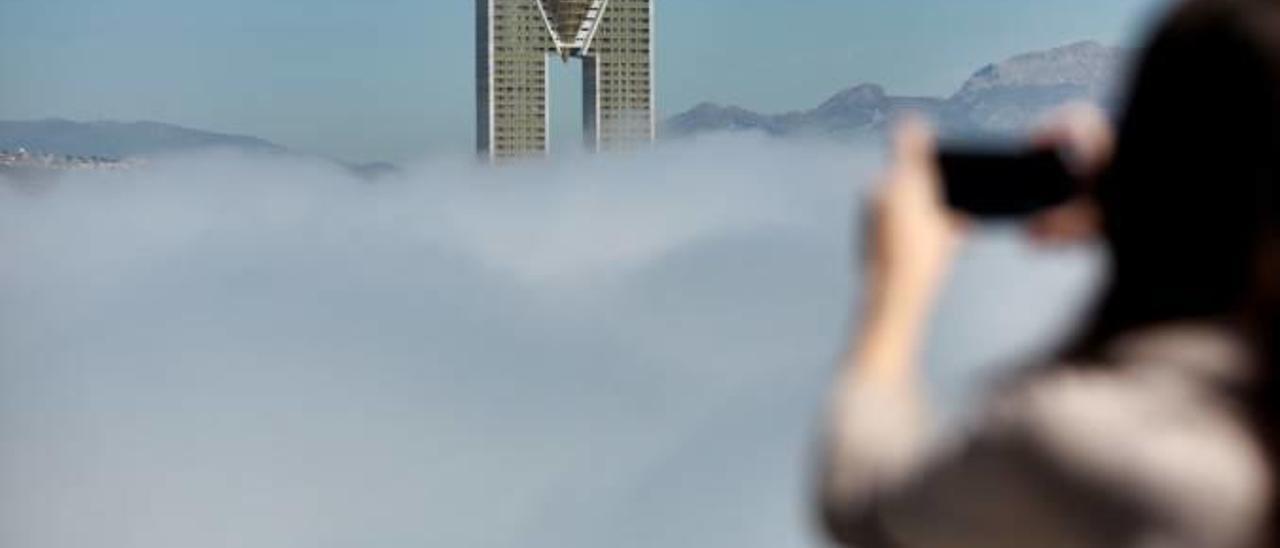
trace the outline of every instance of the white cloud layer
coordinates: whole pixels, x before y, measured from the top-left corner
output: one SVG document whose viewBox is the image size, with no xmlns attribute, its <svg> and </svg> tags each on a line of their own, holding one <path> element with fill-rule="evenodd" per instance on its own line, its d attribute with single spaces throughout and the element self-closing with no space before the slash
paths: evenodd
<svg viewBox="0 0 1280 548">
<path fill-rule="evenodd" d="M 0 545 L 10 548 L 562 547 L 800 547 L 816 545 L 808 528 L 806 470 L 815 419 L 851 310 L 850 211 L 878 155 L 871 151 L 780 144 L 753 138 L 715 138 L 623 158 L 586 157 L 506 169 L 487 169 L 462 160 L 413 166 L 403 178 L 369 185 L 317 162 L 217 153 L 167 160 L 135 173 L 76 174 L 43 191 L 3 184 L 0 194 Z M 993 360 L 1033 349 L 1083 302 L 1097 265 L 1090 252 L 1045 255 L 1028 250 L 1006 233 L 983 234 L 965 255 L 940 317 L 930 355 L 940 393 L 957 402 Z"/>
</svg>

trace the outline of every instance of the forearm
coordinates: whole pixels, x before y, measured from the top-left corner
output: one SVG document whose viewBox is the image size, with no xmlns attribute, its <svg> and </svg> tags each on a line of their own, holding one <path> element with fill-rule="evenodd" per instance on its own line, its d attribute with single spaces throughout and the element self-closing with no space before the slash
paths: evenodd
<svg viewBox="0 0 1280 548">
<path fill-rule="evenodd" d="M 867 302 L 855 332 L 851 337 L 851 344 L 843 368 L 853 371 L 853 379 L 860 382 L 891 383 L 904 390 L 915 389 L 918 382 L 919 361 L 936 289 L 918 284 L 904 284 L 892 279 L 887 279 L 875 284 L 868 293 Z"/>
<path fill-rule="evenodd" d="M 870 249 L 862 314 L 837 380 L 827 423 L 822 481 L 822 505 L 829 525 L 852 531 L 869 516 L 878 493 L 896 489 L 917 471 L 929 449 L 928 424 L 921 394 L 919 358 L 935 298 L 947 274 L 954 253 L 962 237 L 961 227 L 946 209 L 940 193 L 932 139 L 923 128 L 909 124 L 898 134 L 893 165 L 888 170 L 876 207 L 872 234 L 868 234 Z"/>
<path fill-rule="evenodd" d="M 919 365 L 935 289 L 920 285 L 893 284 L 902 280 L 880 278 L 873 273 L 863 312 L 836 380 L 828 422 L 823 479 L 823 497 L 827 515 L 854 513 L 879 491 L 889 489 L 910 475 L 927 451 L 929 430 L 928 411 L 923 395 L 923 381 Z"/>
</svg>

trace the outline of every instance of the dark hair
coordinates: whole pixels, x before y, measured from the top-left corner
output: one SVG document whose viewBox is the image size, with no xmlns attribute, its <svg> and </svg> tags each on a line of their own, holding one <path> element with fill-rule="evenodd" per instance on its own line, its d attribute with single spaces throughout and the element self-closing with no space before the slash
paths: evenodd
<svg viewBox="0 0 1280 548">
<path fill-rule="evenodd" d="M 1254 346 L 1261 377 L 1238 396 L 1256 424 L 1257 432 L 1271 450 L 1272 463 L 1280 463 L 1277 432 L 1280 428 L 1280 319 L 1280 17 L 1280 0 L 1191 0 L 1178 7 L 1156 32 L 1136 67 L 1126 108 L 1122 114 L 1114 163 L 1100 180 L 1096 192 L 1112 262 L 1112 276 L 1092 323 L 1073 351 L 1073 357 L 1096 357 L 1107 343 L 1127 331 L 1161 323 L 1211 320 L 1232 326 Z M 1273 501 L 1274 517 L 1280 518 L 1280 505 Z"/>
</svg>

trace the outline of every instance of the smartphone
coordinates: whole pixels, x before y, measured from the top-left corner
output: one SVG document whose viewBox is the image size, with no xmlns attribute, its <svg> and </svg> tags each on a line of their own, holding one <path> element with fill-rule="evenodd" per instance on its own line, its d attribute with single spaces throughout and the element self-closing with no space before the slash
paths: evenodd
<svg viewBox="0 0 1280 548">
<path fill-rule="evenodd" d="M 947 202 L 954 209 L 981 219 L 1016 220 L 1067 202 L 1078 195 L 1081 185 L 1058 150 L 1050 148 L 1036 148 L 956 146 L 943 146 L 939 154 L 939 161 Z"/>
</svg>

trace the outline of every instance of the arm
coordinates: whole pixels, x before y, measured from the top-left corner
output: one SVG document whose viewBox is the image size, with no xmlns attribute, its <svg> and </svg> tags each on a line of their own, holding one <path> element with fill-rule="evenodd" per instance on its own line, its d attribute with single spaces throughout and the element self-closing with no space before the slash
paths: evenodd
<svg viewBox="0 0 1280 548">
<path fill-rule="evenodd" d="M 963 234 L 959 224 L 946 210 L 941 197 L 932 136 L 920 123 L 903 125 L 896 138 L 894 157 L 876 204 L 863 320 L 839 373 L 826 435 L 821 491 L 824 520 L 832 535 L 844 541 L 864 540 L 877 534 L 868 514 L 860 515 L 880 492 L 889 491 L 912 475 L 928 451 L 926 413 L 920 385 L 919 354 L 936 297 Z"/>
<path fill-rule="evenodd" d="M 927 546 L 1000 545 L 1018 525 L 1009 523 L 1010 510 L 1023 515 L 1023 526 L 1043 530 L 1031 516 L 1051 516 L 1046 474 L 1035 456 L 1026 452 L 1017 432 L 990 431 L 945 455 L 931 434 L 918 359 L 939 290 L 945 282 L 965 230 L 944 205 L 932 136 L 920 124 L 907 124 L 896 134 L 894 158 L 884 178 L 871 236 L 865 310 L 837 379 L 825 435 L 820 491 L 823 520 L 831 535 L 845 544 L 864 547 L 895 546 L 907 534 Z M 1110 129 L 1097 109 L 1070 108 L 1051 121 L 1038 138 L 1042 144 L 1057 142 L 1075 152 L 1082 176 L 1089 178 L 1108 162 Z M 1092 233 L 1091 208 L 1085 199 L 1032 220 L 1029 235 L 1040 242 L 1061 243 L 1087 239 Z"/>
</svg>

